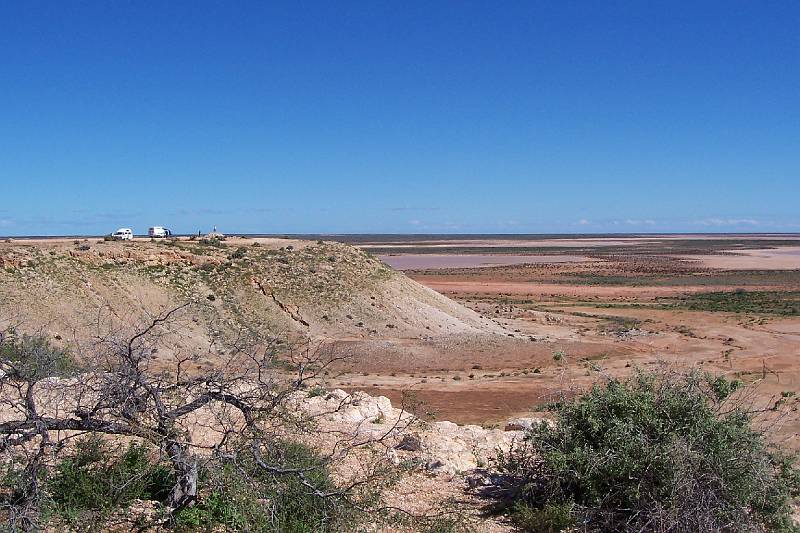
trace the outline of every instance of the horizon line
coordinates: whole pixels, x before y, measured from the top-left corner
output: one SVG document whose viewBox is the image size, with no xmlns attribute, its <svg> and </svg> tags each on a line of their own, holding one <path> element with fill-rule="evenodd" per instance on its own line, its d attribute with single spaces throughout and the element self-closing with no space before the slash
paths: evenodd
<svg viewBox="0 0 800 533">
<path fill-rule="evenodd" d="M 249 237 L 253 238 L 264 237 L 284 238 L 291 237 L 318 237 L 323 236 L 336 237 L 389 236 L 434 237 L 483 237 L 490 236 L 513 237 L 559 237 L 563 236 L 608 237 L 669 236 L 800 236 L 800 232 L 734 232 L 712 231 L 700 232 L 696 231 L 682 232 L 579 232 L 517 233 L 496 233 L 492 232 L 480 233 L 441 233 L 419 232 L 382 232 L 378 233 L 360 232 L 329 233 L 323 232 L 299 233 L 286 232 L 268 233 L 250 233 L 233 231 L 227 233 L 219 232 L 230 237 Z M 100 238 L 110 234 L 51 234 L 47 235 L 0 235 L 0 240 L 17 239 L 35 240 L 40 239 Z M 193 233 L 175 233 L 172 237 L 187 237 L 198 236 Z M 137 238 L 152 238 L 147 234 L 133 234 Z"/>
</svg>

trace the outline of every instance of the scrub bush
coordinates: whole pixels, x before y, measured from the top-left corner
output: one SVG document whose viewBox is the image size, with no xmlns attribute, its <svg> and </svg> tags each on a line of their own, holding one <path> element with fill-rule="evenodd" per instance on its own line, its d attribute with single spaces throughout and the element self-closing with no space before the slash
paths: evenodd
<svg viewBox="0 0 800 533">
<path fill-rule="evenodd" d="M 278 441 L 262 450 L 262 459 L 268 462 L 283 465 L 281 473 L 270 472 L 258 466 L 254 456 L 248 451 L 240 452 L 235 458 L 220 462 L 209 463 L 201 475 L 199 500 L 196 505 L 182 509 L 175 517 L 179 529 L 190 530 L 196 529 L 211 530 L 221 527 L 229 531 L 255 531 L 293 533 L 339 531 L 346 525 L 346 519 L 353 510 L 338 494 L 325 463 L 311 448 L 295 442 Z"/>
<path fill-rule="evenodd" d="M 741 383 L 700 373 L 638 372 L 626 381 L 612 380 L 603 386 L 597 385 L 580 397 L 553 405 L 556 423 L 535 425 L 527 434 L 523 444 L 498 457 L 499 469 L 508 476 L 510 497 L 505 508 L 518 525 L 529 531 L 559 531 L 571 528 L 587 531 L 796 531 L 791 515 L 790 499 L 798 493 L 799 477 L 792 458 L 769 446 L 761 432 L 752 429 L 752 416 L 735 394 Z"/>
<path fill-rule="evenodd" d="M 18 335 L 14 332 L 0 332 L 0 363 L 3 367 L 4 375 L 13 380 L 36 380 L 51 377 L 67 377 L 78 371 L 79 366 L 67 351 L 52 345 L 44 338 L 40 336 Z"/>
<path fill-rule="evenodd" d="M 116 509 L 125 508 L 136 499 L 164 502 L 169 494 L 175 479 L 168 466 L 154 459 L 154 455 L 145 444 L 131 443 L 123 451 L 118 447 L 114 447 L 105 440 L 95 435 L 79 440 L 72 454 L 58 463 L 46 484 L 52 505 L 51 511 L 68 521 L 84 523 L 89 521 L 100 520 Z"/>
</svg>

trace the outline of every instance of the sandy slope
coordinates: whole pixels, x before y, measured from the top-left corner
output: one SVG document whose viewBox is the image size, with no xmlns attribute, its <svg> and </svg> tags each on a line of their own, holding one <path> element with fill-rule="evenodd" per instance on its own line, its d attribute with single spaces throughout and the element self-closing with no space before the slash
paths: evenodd
<svg viewBox="0 0 800 533">
<path fill-rule="evenodd" d="M 186 302 L 194 303 L 180 318 L 181 333 L 174 338 L 175 348 L 202 349 L 212 355 L 247 330 L 266 336 L 286 334 L 322 339 L 374 340 L 406 338 L 415 339 L 464 334 L 477 335 L 500 333 L 503 329 L 466 308 L 396 272 L 364 252 L 344 244 L 275 239 L 234 239 L 217 246 L 184 240 L 176 243 L 140 241 L 131 243 L 95 241 L 35 241 L 0 243 L 0 319 L 28 330 L 41 330 L 56 340 L 83 340 L 123 327 L 132 327 L 153 315 Z"/>
</svg>

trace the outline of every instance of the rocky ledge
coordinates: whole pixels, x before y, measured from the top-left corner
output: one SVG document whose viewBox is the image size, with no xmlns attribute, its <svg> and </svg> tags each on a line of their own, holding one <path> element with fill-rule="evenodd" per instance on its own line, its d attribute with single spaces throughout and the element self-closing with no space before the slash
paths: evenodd
<svg viewBox="0 0 800 533">
<path fill-rule="evenodd" d="M 486 467 L 500 450 L 506 451 L 516 442 L 521 441 L 525 430 L 539 419 L 515 419 L 507 424 L 505 430 L 484 428 L 477 425 L 459 425 L 448 421 L 424 422 L 407 411 L 393 407 L 389 399 L 382 396 L 373 397 L 361 392 L 351 394 L 339 389 L 322 394 L 310 395 L 298 401 L 298 407 L 319 421 L 320 426 L 345 431 L 364 439 L 381 439 L 388 444 L 389 459 L 396 463 L 407 459 L 420 463 L 427 471 L 437 474 L 455 475 Z"/>
</svg>

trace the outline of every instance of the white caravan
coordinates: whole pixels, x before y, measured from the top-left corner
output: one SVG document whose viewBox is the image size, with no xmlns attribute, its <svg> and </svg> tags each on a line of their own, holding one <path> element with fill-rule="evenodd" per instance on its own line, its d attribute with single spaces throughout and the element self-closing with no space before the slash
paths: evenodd
<svg viewBox="0 0 800 533">
<path fill-rule="evenodd" d="M 159 226 L 150 227 L 148 231 L 148 235 L 152 238 L 165 238 L 171 236 L 171 232 L 169 229 Z"/>
<path fill-rule="evenodd" d="M 111 236 L 116 239 L 121 240 L 133 240 L 133 234 L 131 228 L 121 228 L 114 232 Z"/>
</svg>

